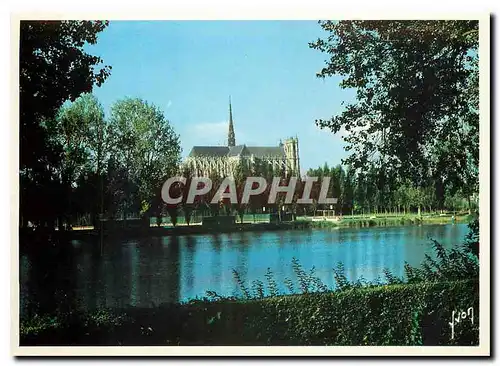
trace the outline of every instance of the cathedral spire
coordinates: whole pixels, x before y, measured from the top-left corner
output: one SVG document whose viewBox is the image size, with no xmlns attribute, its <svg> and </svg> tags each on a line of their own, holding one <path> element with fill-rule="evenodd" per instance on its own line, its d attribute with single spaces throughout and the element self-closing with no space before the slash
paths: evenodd
<svg viewBox="0 0 500 366">
<path fill-rule="evenodd" d="M 229 122 L 228 141 L 228 146 L 231 147 L 235 146 L 235 136 L 233 122 L 232 114 L 231 97 L 229 97 Z"/>
</svg>

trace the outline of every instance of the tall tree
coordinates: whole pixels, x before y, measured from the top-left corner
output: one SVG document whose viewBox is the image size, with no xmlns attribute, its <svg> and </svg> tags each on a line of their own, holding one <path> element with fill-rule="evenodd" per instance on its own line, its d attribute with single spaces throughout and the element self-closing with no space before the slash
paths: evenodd
<svg viewBox="0 0 500 366">
<path fill-rule="evenodd" d="M 109 75 L 111 66 L 102 66 L 102 59 L 84 51 L 85 44 L 95 44 L 99 33 L 108 25 L 108 21 L 21 21 L 20 26 L 20 42 L 19 46 L 20 64 L 19 86 L 20 116 L 20 204 L 21 218 L 26 215 L 26 220 L 36 217 L 51 226 L 50 222 L 57 215 L 58 203 L 53 200 L 53 195 L 59 195 L 58 178 L 54 171 L 63 158 L 62 146 L 50 140 L 47 122 L 53 120 L 62 104 L 67 100 L 75 100 L 81 93 L 90 92 L 95 84 L 100 85 Z M 34 206 L 38 212 L 32 211 Z"/>
<path fill-rule="evenodd" d="M 81 93 L 90 92 L 95 84 L 101 85 L 110 73 L 111 66 L 97 67 L 103 62 L 99 57 L 86 53 L 83 48 L 85 44 L 95 44 L 97 40 L 97 35 L 108 26 L 108 21 L 22 21 L 20 27 L 20 130 L 21 134 L 20 145 L 21 149 L 20 162 L 21 168 L 30 167 L 37 164 L 41 156 L 46 155 L 46 133 L 40 124 L 45 119 L 53 118 L 61 105 L 67 100 L 75 100 Z"/>
<path fill-rule="evenodd" d="M 454 164 L 448 166 L 446 176 L 442 178 L 454 183 L 457 187 L 470 185 L 477 177 L 474 170 L 478 165 L 479 128 L 478 87 L 478 21 L 321 21 L 320 25 L 328 34 L 327 39 L 318 39 L 309 46 L 329 55 L 326 66 L 317 74 L 322 78 L 334 75 L 343 77 L 340 87 L 356 89 L 356 100 L 346 106 L 341 113 L 329 119 L 316 120 L 319 126 L 331 129 L 335 133 L 344 128 L 347 132 L 344 139 L 352 154 L 346 161 L 357 168 L 366 166 L 373 158 L 384 156 L 386 165 L 395 166 L 401 176 L 410 177 L 417 185 L 424 185 L 427 177 L 438 170 L 440 165 L 452 160 Z"/>
<path fill-rule="evenodd" d="M 62 147 L 63 155 L 63 159 L 62 166 L 63 170 L 72 170 L 66 173 L 71 175 L 68 178 L 71 184 L 76 179 L 79 172 L 86 168 L 92 171 L 96 174 L 102 174 L 103 166 L 108 155 L 108 136 L 109 130 L 105 122 L 103 109 L 96 97 L 91 94 L 83 94 L 73 102 L 62 106 L 54 120 L 49 121 L 49 129 L 50 133 L 49 137 Z"/>
<path fill-rule="evenodd" d="M 154 105 L 140 99 L 127 98 L 117 102 L 112 106 L 110 120 L 112 146 L 115 158 L 128 174 L 128 179 L 135 183 L 137 191 L 135 206 L 150 205 L 158 190 L 163 185 L 164 179 L 177 173 L 179 168 L 181 147 L 178 136 L 160 109 Z"/>
<path fill-rule="evenodd" d="M 63 149 L 63 158 L 61 162 L 61 179 L 63 187 L 69 192 L 79 179 L 81 184 L 89 184 L 91 188 L 80 192 L 93 193 L 85 198 L 94 197 L 91 213 L 95 219 L 97 213 L 103 210 L 103 184 L 104 166 L 109 156 L 109 127 L 104 118 L 104 111 L 102 106 L 94 95 L 86 93 L 80 96 L 72 103 L 68 103 L 62 106 L 50 127 L 50 138 L 55 140 Z M 86 174 L 86 180 L 81 176 Z"/>
</svg>

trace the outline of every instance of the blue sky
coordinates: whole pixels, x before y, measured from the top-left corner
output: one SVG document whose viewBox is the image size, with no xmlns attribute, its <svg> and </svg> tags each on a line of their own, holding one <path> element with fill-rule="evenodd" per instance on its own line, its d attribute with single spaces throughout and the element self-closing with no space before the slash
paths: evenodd
<svg viewBox="0 0 500 366">
<path fill-rule="evenodd" d="M 328 130 L 320 130 L 314 123 L 315 118 L 327 118 L 341 111 L 341 102 L 354 98 L 353 91 L 339 89 L 340 78 L 319 79 L 315 75 L 323 66 L 327 56 L 308 47 L 308 43 L 325 34 L 315 21 L 112 21 L 107 29 L 101 33 L 97 45 L 87 47 L 91 53 L 98 55 L 112 68 L 111 75 L 101 87 L 94 90 L 107 114 L 114 102 L 124 97 L 139 97 L 160 107 L 180 137 L 183 157 L 187 155 L 193 145 L 223 145 L 227 144 L 228 100 L 231 95 L 237 144 L 276 146 L 280 140 L 292 136 L 298 136 L 302 171 L 328 163 L 332 165 L 340 163 L 340 159 L 346 157 L 341 139 Z"/>
</svg>

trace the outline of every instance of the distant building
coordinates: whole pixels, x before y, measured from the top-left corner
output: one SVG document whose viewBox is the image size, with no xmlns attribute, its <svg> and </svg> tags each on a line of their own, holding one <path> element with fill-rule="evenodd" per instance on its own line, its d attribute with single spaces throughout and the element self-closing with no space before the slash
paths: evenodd
<svg viewBox="0 0 500 366">
<path fill-rule="evenodd" d="M 277 146 L 258 146 L 236 145 L 236 140 L 235 136 L 231 102 L 230 100 L 229 105 L 229 116 L 228 139 L 227 146 L 194 146 L 183 164 L 190 169 L 195 176 L 208 176 L 216 174 L 222 177 L 228 176 L 232 176 L 234 170 L 238 164 L 245 164 L 251 169 L 257 161 L 270 167 L 274 170 L 283 170 L 288 174 L 295 176 L 300 176 L 299 152 L 298 137 L 286 139 Z"/>
</svg>

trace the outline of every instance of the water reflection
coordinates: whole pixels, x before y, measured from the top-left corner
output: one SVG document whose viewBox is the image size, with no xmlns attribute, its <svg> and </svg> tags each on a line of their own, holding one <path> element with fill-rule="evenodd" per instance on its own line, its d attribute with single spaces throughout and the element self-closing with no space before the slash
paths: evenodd
<svg viewBox="0 0 500 366">
<path fill-rule="evenodd" d="M 232 269 L 237 271 L 249 288 L 255 279 L 265 282 L 266 271 L 270 267 L 281 290 L 285 290 L 285 278 L 295 279 L 291 263 L 293 257 L 297 258 L 306 271 L 315 266 L 317 276 L 328 286 L 334 286 L 332 269 L 341 261 L 344 265 L 348 279 L 354 281 L 362 277 L 370 281 L 384 277 L 384 267 L 399 276 L 403 276 L 405 260 L 413 266 L 421 263 L 426 253 L 435 256 L 428 237 L 435 238 L 447 247 L 455 246 L 461 243 L 468 227 L 463 225 L 440 225 L 323 230 L 256 232 L 155 238 L 105 242 L 101 256 L 97 240 L 82 240 L 59 244 L 57 250 L 35 251 L 20 257 L 21 312 L 26 313 L 32 311 L 50 311 L 55 307 L 74 306 L 93 309 L 104 306 L 118 309 L 129 306 L 150 307 L 161 303 L 184 301 L 197 297 L 204 297 L 208 289 L 223 295 L 239 294 L 240 290 L 233 277 Z"/>
<path fill-rule="evenodd" d="M 181 249 L 181 264 L 183 265 L 181 271 L 184 275 L 184 279 L 185 287 L 182 287 L 181 283 L 181 291 L 187 293 L 192 293 L 194 286 L 194 280 L 195 276 L 194 271 L 195 266 L 196 242 L 196 236 L 187 236 L 183 238 L 184 240 L 184 244 Z"/>
</svg>

